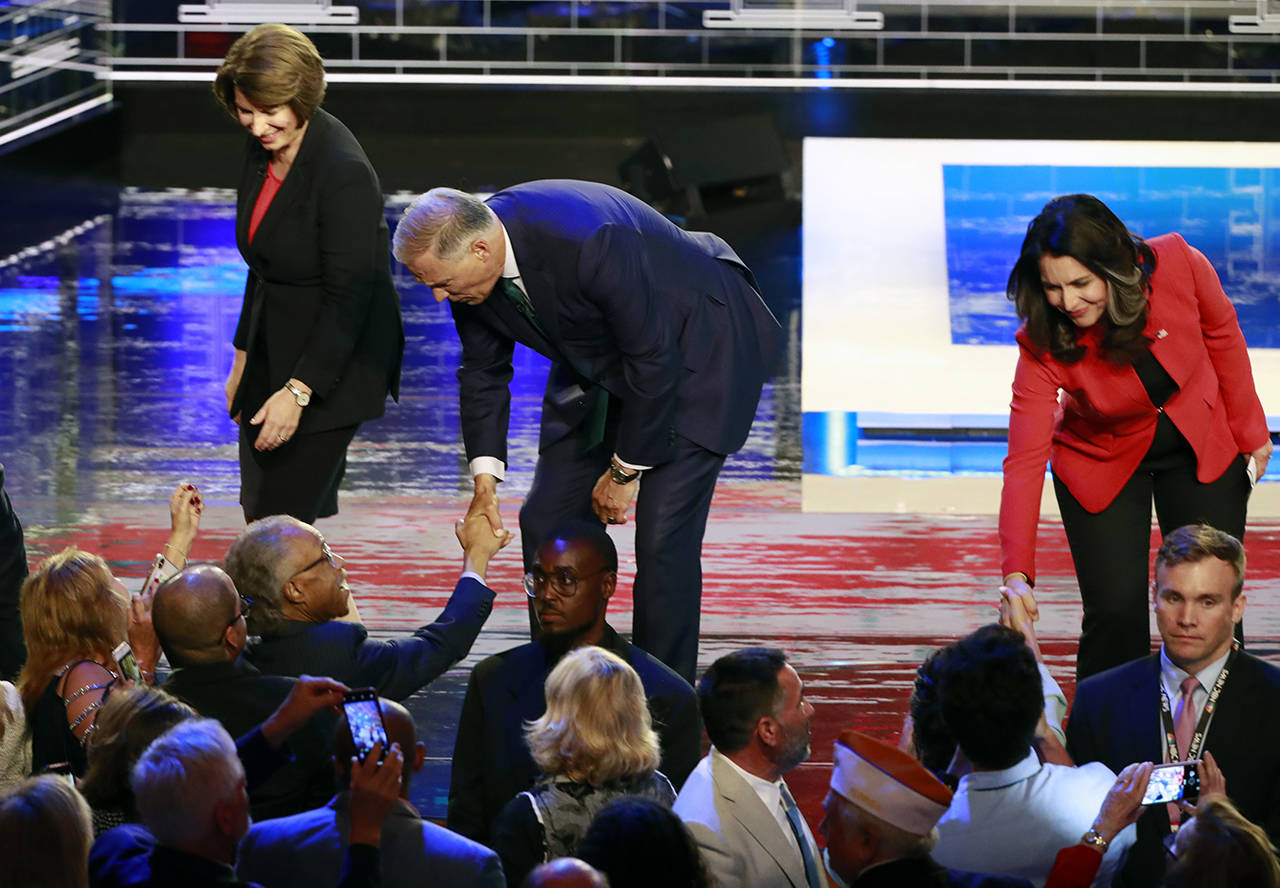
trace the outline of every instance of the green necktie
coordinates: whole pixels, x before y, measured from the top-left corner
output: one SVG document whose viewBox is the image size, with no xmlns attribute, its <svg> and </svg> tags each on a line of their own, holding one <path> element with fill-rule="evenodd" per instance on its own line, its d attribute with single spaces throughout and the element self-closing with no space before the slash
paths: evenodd
<svg viewBox="0 0 1280 888">
<path fill-rule="evenodd" d="M 531 302 L 527 296 L 516 283 L 514 278 L 502 277 L 499 282 L 499 286 L 503 294 L 518 312 L 525 317 L 537 332 L 545 338 L 547 334 L 538 320 Z"/>
</svg>

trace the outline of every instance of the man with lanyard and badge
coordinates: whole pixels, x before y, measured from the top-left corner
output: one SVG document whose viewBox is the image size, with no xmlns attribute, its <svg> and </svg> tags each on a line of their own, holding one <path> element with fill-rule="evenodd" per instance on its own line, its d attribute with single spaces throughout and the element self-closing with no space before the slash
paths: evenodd
<svg viewBox="0 0 1280 888">
<path fill-rule="evenodd" d="M 1077 764 L 1098 760 L 1117 772 L 1133 762 L 1175 762 L 1204 760 L 1199 769 L 1202 786 L 1217 766 L 1226 782 L 1226 793 L 1246 817 L 1265 828 L 1273 843 L 1280 839 L 1280 707 L 1280 669 L 1245 652 L 1235 634 L 1247 604 L 1243 589 L 1245 554 L 1242 544 L 1230 535 L 1205 525 L 1188 525 L 1167 535 L 1156 557 L 1153 603 L 1162 644 L 1160 652 L 1091 677 L 1079 684 L 1066 732 L 1068 751 Z M 1173 804 L 1155 805 L 1138 820 L 1138 836 L 1121 876 L 1127 888 L 1160 885 L 1169 853 L 1166 840 L 1186 816 Z"/>
</svg>

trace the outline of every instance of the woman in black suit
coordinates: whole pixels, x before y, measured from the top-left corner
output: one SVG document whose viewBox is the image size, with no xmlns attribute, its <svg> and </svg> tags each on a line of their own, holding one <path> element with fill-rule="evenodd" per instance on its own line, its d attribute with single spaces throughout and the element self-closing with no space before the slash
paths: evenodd
<svg viewBox="0 0 1280 888">
<path fill-rule="evenodd" d="M 312 41 L 296 30 L 281 24 L 263 24 L 237 39 L 217 73 L 213 91 L 220 105 L 250 133 L 238 191 L 236 241 L 249 268 L 242 310 L 234 339 L 235 357 L 226 385 L 227 411 L 240 426 L 241 502 L 247 522 L 272 514 L 289 514 L 308 523 L 337 512 L 337 490 L 345 469 L 346 449 L 361 422 L 382 416 L 387 393 L 397 399 L 404 340 L 398 297 L 391 280 L 388 233 L 379 181 L 360 145 L 344 125 L 319 107 L 325 91 L 322 61 Z"/>
</svg>

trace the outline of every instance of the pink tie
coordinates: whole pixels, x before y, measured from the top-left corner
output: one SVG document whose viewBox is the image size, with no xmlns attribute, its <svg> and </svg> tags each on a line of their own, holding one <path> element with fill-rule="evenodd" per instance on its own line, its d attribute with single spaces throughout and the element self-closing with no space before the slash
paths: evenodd
<svg viewBox="0 0 1280 888">
<path fill-rule="evenodd" d="M 1178 749 L 1185 761 L 1196 726 L 1196 708 L 1193 702 L 1194 691 L 1201 686 L 1196 677 L 1190 676 L 1181 683 L 1181 696 L 1175 716 L 1175 738 Z"/>
<path fill-rule="evenodd" d="M 1174 731 L 1176 744 L 1183 759 L 1185 760 L 1196 728 L 1196 708 L 1193 701 L 1194 691 L 1201 686 L 1196 677 L 1190 676 L 1181 682 L 1181 695 L 1175 717 Z M 1171 823 L 1180 823 L 1181 810 L 1176 803 L 1169 803 L 1168 808 Z"/>
</svg>

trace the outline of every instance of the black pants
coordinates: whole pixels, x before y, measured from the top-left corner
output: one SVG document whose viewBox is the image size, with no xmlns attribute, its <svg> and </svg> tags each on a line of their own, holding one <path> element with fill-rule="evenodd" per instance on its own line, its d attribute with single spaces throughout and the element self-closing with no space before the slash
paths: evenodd
<svg viewBox="0 0 1280 888">
<path fill-rule="evenodd" d="M 288 514 L 307 524 L 338 513 L 337 492 L 346 469 L 346 450 L 358 428 L 358 424 L 314 433 L 298 434 L 274 450 L 257 451 L 253 446 L 261 427 L 242 422 L 239 437 L 241 480 L 240 499 L 246 522 L 276 514 Z"/>
<path fill-rule="evenodd" d="M 701 547 L 715 484 L 725 458 L 677 436 L 675 458 L 644 473 L 634 511 L 636 567 L 633 595 L 634 607 L 633 642 L 693 683 L 696 677 L 702 576 Z M 572 434 L 541 451 L 531 488 L 519 515 L 526 565 L 531 565 L 538 546 L 556 526 L 574 518 L 599 522 L 591 508 L 592 488 L 608 466 L 613 449 L 602 445 L 585 452 Z M 613 421 L 606 426 L 606 443 L 612 444 Z"/>
<path fill-rule="evenodd" d="M 1197 482 L 1195 453 L 1165 415 L 1161 414 L 1155 440 L 1140 466 L 1108 507 L 1096 514 L 1086 511 L 1055 475 L 1054 486 L 1079 585 L 1083 606 L 1082 630 L 1077 659 L 1078 680 L 1148 654 L 1152 649 L 1150 616 L 1151 510 L 1153 499 L 1162 536 L 1186 524 L 1207 523 L 1243 541 L 1250 485 L 1245 470 L 1247 456 L 1234 460 L 1220 478 L 1208 483 Z M 1235 630 L 1242 638 L 1242 623 Z"/>
</svg>

